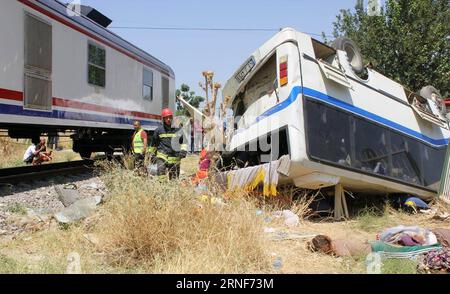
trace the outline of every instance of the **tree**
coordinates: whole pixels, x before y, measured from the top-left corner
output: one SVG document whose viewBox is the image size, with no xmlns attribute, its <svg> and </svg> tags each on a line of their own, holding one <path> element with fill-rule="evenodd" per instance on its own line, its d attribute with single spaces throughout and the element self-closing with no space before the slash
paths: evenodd
<svg viewBox="0 0 450 294">
<path fill-rule="evenodd" d="M 359 46 L 366 62 L 370 62 L 374 69 L 399 82 L 412 90 L 417 91 L 427 85 L 432 85 L 439 89 L 444 96 L 450 95 L 450 12 L 448 0 L 387 0 L 379 15 L 370 16 L 363 6 L 363 0 L 357 0 L 355 11 L 341 10 L 336 20 L 333 24 L 333 37 L 345 36 L 355 41 Z"/>
<path fill-rule="evenodd" d="M 182 84 L 180 88 L 176 90 L 176 97 L 178 97 L 182 95 L 184 99 L 194 107 L 198 109 L 200 105 L 205 99 L 204 97 L 195 95 L 195 91 L 190 91 L 190 87 L 186 84 Z M 177 101 L 177 110 L 176 115 L 179 115 L 183 116 L 190 117 L 190 113 L 188 111 L 181 103 L 181 102 Z"/>
</svg>

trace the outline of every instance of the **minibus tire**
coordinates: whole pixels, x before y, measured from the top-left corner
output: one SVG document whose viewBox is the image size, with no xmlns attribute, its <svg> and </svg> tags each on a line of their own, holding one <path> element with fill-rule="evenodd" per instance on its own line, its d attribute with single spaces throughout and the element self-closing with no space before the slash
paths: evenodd
<svg viewBox="0 0 450 294">
<path fill-rule="evenodd" d="M 353 70 L 356 74 L 360 74 L 362 73 L 364 69 L 363 58 L 360 50 L 356 43 L 350 39 L 345 37 L 339 37 L 332 42 L 332 47 L 337 50 L 341 50 L 346 52 L 349 60 L 348 60 Z"/>
<path fill-rule="evenodd" d="M 439 91 L 434 87 L 430 85 L 424 87 L 420 90 L 419 95 L 427 99 L 432 100 L 432 94 L 436 94 L 438 102 L 437 100 L 437 102 L 443 116 L 446 116 L 447 112 L 446 110 L 446 106 L 444 100 L 441 95 Z"/>
</svg>

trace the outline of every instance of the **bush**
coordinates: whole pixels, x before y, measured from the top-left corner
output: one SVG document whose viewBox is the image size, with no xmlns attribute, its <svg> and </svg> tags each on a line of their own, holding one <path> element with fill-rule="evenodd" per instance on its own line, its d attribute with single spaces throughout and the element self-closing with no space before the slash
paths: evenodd
<svg viewBox="0 0 450 294">
<path fill-rule="evenodd" d="M 110 198 L 105 207 L 105 220 L 101 229 L 105 243 L 105 248 L 111 261 L 121 266 L 145 265 L 150 272 L 191 273 L 246 273 L 260 271 L 270 265 L 264 253 L 264 240 L 262 234 L 262 222 L 255 217 L 256 208 L 253 202 L 242 198 L 237 198 L 219 207 L 208 202 L 202 202 L 196 198 L 193 187 L 179 181 L 163 182 L 136 177 L 132 171 L 111 168 L 104 176 L 104 180 L 110 192 Z"/>
</svg>

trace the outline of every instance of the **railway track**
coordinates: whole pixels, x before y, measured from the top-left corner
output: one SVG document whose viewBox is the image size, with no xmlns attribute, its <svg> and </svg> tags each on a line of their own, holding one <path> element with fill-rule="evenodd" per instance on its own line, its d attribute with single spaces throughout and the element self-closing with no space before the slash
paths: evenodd
<svg viewBox="0 0 450 294">
<path fill-rule="evenodd" d="M 80 161 L 62 162 L 63 163 L 46 164 L 35 166 L 26 166 L 22 167 L 8 168 L 0 169 L 0 184 L 12 184 L 31 181 L 49 177 L 50 176 L 81 173 L 82 172 L 88 172 L 93 170 L 95 160 L 78 160 Z"/>
</svg>

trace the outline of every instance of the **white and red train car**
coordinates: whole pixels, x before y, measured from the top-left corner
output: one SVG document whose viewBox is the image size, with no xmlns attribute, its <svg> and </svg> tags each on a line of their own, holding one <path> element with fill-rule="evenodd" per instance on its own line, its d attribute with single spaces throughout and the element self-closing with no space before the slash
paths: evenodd
<svg viewBox="0 0 450 294">
<path fill-rule="evenodd" d="M 108 30 L 107 27 L 111 21 L 96 10 L 85 6 L 79 6 L 72 10 L 65 4 L 54 0 L 0 0 L 0 129 L 6 129 L 12 138 L 36 138 L 44 134 L 53 136 L 60 132 L 73 131 L 73 149 L 84 157 L 88 157 L 92 152 L 111 152 L 118 148 L 129 148 L 133 120 L 140 120 L 145 129 L 152 131 L 160 122 L 160 113 L 162 108 L 175 106 L 175 78 L 173 70 L 167 65 Z"/>
</svg>

